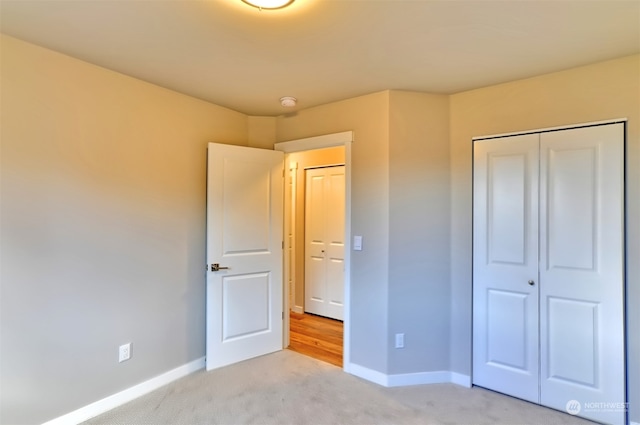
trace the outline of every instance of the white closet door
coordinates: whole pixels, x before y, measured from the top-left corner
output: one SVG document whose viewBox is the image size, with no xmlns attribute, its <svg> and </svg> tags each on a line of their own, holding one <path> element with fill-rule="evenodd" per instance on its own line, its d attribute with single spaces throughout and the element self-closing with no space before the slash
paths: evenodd
<svg viewBox="0 0 640 425">
<path fill-rule="evenodd" d="M 538 208 L 539 135 L 534 134 L 479 141 L 474 144 L 474 250 L 473 271 L 474 275 L 473 312 L 473 384 L 488 388 L 534 402 L 539 402 L 538 337 Z"/>
<path fill-rule="evenodd" d="M 540 218 L 540 257 L 541 404 L 563 410 L 567 409 L 567 403 L 580 403 L 579 415 L 599 422 L 624 424 L 625 412 L 620 406 L 625 400 L 623 293 L 623 124 L 615 124 L 545 133 L 541 133 Z"/>
<path fill-rule="evenodd" d="M 336 319 L 343 320 L 344 302 L 345 192 L 345 166 L 339 166 L 306 170 L 305 217 L 305 311 L 311 313 Z"/>
<path fill-rule="evenodd" d="M 327 299 L 326 316 L 339 320 L 344 320 L 344 271 L 345 229 L 345 200 L 346 193 L 345 170 L 344 165 L 328 168 L 328 193 L 327 197 L 329 209 L 326 216 L 327 222 L 326 226 L 327 254 Z"/>
</svg>

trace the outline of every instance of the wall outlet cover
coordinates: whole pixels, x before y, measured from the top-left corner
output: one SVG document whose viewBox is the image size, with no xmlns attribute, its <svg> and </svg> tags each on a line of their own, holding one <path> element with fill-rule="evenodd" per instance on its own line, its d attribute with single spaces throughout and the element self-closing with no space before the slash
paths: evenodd
<svg viewBox="0 0 640 425">
<path fill-rule="evenodd" d="M 126 343 L 128 344 L 121 345 L 119 348 L 119 362 L 122 362 L 130 359 L 131 357 L 131 343 Z"/>
</svg>

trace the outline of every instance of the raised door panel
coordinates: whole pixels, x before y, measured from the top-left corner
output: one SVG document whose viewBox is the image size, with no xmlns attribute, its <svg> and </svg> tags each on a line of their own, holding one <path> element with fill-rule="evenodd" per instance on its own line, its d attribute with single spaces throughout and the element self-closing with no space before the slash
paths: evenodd
<svg viewBox="0 0 640 425">
<path fill-rule="evenodd" d="M 223 219 L 222 252 L 223 256 L 244 255 L 248 253 L 265 253 L 269 252 L 271 210 L 270 199 L 271 177 L 271 167 L 267 164 L 262 164 L 234 158 L 225 158 L 222 170 L 222 197 Z"/>
<path fill-rule="evenodd" d="M 599 346 L 598 324 L 599 318 L 598 303 L 581 301 L 548 296 L 546 300 L 546 308 L 547 340 L 545 345 L 546 351 L 547 379 L 566 383 L 595 388 L 599 385 Z M 577 333 L 577 325 L 580 329 Z"/>
<path fill-rule="evenodd" d="M 598 153 L 594 146 L 582 148 L 571 148 L 564 145 L 558 149 L 552 148 L 547 150 L 546 163 L 546 206 L 544 219 L 547 224 L 545 251 L 546 264 L 549 269 L 554 269 L 594 271 L 597 246 L 597 228 L 596 221 L 598 196 L 596 186 L 599 172 L 596 162 Z"/>
<path fill-rule="evenodd" d="M 487 194 L 487 263 L 497 265 L 502 264 L 523 265 L 525 261 L 526 249 L 525 240 L 527 199 L 524 193 L 527 191 L 526 164 L 527 157 L 525 153 L 491 154 L 488 159 Z"/>
<path fill-rule="evenodd" d="M 494 289 L 490 289 L 487 294 L 487 310 L 492 313 L 487 316 L 487 363 L 493 366 L 511 370 L 516 373 L 528 373 L 527 350 L 527 345 L 529 329 L 527 325 L 528 304 L 527 302 L 528 294 Z"/>
<path fill-rule="evenodd" d="M 270 297 L 272 281 L 269 273 L 254 273 L 237 276 L 222 276 L 222 296 L 223 300 L 222 307 L 222 341 L 226 342 L 236 339 L 243 338 L 257 334 L 270 331 L 272 326 L 270 319 Z M 246 314 L 248 310 L 252 314 Z"/>
</svg>

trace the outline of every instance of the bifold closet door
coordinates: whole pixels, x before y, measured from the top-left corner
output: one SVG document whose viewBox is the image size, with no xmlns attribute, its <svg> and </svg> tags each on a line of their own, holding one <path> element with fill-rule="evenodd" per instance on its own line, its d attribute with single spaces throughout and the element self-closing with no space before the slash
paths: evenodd
<svg viewBox="0 0 640 425">
<path fill-rule="evenodd" d="M 575 400 L 581 404 L 579 415 L 601 422 L 624 424 L 625 412 L 621 406 L 625 401 L 623 279 L 623 153 L 624 127 L 622 123 L 544 133 L 540 135 L 541 154 L 540 175 L 540 296 L 541 404 L 564 411 L 569 401 Z"/>
<path fill-rule="evenodd" d="M 474 244 L 473 271 L 474 275 L 473 298 L 473 384 L 489 388 L 533 402 L 539 402 L 538 291 L 537 287 L 538 265 L 538 190 L 539 136 L 535 134 L 501 138 L 476 142 L 474 146 Z"/>
<path fill-rule="evenodd" d="M 473 378 L 474 384 L 604 423 L 621 424 L 625 421 L 624 324 L 623 171 L 624 127 L 622 123 L 476 141 L 474 145 Z"/>
</svg>

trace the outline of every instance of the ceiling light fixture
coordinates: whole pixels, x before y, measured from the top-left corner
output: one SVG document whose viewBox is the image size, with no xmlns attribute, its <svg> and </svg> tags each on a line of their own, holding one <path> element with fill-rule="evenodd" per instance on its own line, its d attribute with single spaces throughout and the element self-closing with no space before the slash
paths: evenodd
<svg viewBox="0 0 640 425">
<path fill-rule="evenodd" d="M 240 0 L 249 5 L 257 8 L 261 10 L 264 9 L 278 9 L 283 8 L 291 4 L 295 0 Z"/>
<path fill-rule="evenodd" d="M 283 107 L 288 107 L 286 108 L 294 107 L 296 106 L 297 100 L 296 98 L 289 96 L 285 96 L 280 99 L 281 105 Z"/>
</svg>

